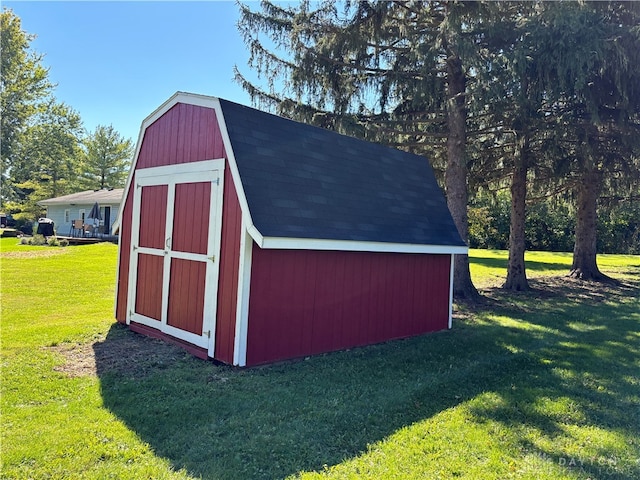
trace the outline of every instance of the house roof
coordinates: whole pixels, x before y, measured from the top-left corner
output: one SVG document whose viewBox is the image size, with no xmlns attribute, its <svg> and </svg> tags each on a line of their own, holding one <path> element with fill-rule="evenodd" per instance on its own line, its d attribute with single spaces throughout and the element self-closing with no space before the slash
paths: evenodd
<svg viewBox="0 0 640 480">
<path fill-rule="evenodd" d="M 287 119 L 221 99 L 220 104 L 233 153 L 253 224 L 263 237 L 271 237 L 467 247 L 458 233 L 441 190 L 426 158 Z"/>
<path fill-rule="evenodd" d="M 96 201 L 100 204 L 108 204 L 112 205 L 121 203 L 124 189 L 121 188 L 117 189 L 111 189 L 91 190 L 69 194 L 64 196 L 47 199 L 37 202 L 38 204 L 43 206 L 66 205 L 70 205 L 74 204 L 81 205 L 93 205 Z"/>
</svg>

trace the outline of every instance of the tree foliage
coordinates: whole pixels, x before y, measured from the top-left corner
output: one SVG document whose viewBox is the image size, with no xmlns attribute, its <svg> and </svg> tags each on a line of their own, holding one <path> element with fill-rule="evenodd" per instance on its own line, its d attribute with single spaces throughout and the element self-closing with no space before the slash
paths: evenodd
<svg viewBox="0 0 640 480">
<path fill-rule="evenodd" d="M 86 189 L 116 188 L 123 187 L 129 171 L 133 149 L 131 139 L 125 139 L 111 126 L 100 125 L 83 140 L 84 151 L 83 174 L 83 184 Z"/>
<path fill-rule="evenodd" d="M 640 70 L 637 65 L 640 58 L 640 9 L 637 4 L 621 2 L 585 2 L 580 4 L 563 3 L 545 4 L 537 27 L 551 33 L 543 37 L 548 42 L 540 46 L 546 67 L 541 69 L 545 95 L 544 109 L 555 121 L 553 126 L 558 133 L 559 150 L 565 154 L 557 155 L 550 164 L 552 183 L 560 183 L 573 190 L 576 206 L 576 229 L 572 275 L 584 279 L 607 279 L 599 270 L 596 263 L 597 243 L 597 203 L 606 188 L 622 189 L 637 188 L 640 169 L 638 161 L 640 149 Z"/>
<path fill-rule="evenodd" d="M 638 4 L 623 2 L 391 2 L 378 1 L 302 3 L 293 7 L 264 1 L 258 11 L 242 4 L 239 27 L 251 52 L 250 65 L 263 83 L 251 82 L 236 68 L 236 80 L 249 92 L 256 104 L 273 108 L 280 114 L 429 156 L 445 185 L 449 205 L 461 233 L 466 236 L 467 188 L 489 190 L 510 188 L 511 224 L 508 288 L 527 288 L 523 253 L 530 242 L 530 217 L 536 215 L 535 197 L 551 197 L 561 194 L 575 202 L 576 228 L 574 258 L 585 257 L 595 265 L 596 201 L 600 195 L 625 192 L 625 199 L 638 190 L 638 102 L 640 98 Z M 594 244 L 579 256 L 578 251 L 585 242 Z M 582 229 L 585 208 L 591 223 Z"/>
<path fill-rule="evenodd" d="M 21 20 L 9 9 L 3 8 L 0 18 L 1 22 L 0 29 L 0 129 L 1 135 L 0 148 L 2 184 L 0 193 L 3 202 L 9 198 L 15 198 L 9 171 L 14 161 L 24 133 L 33 117 L 41 110 L 43 101 L 51 92 L 53 87 L 48 78 L 48 70 L 42 66 L 42 55 L 31 50 L 30 44 L 34 37 L 21 30 Z"/>
<path fill-rule="evenodd" d="M 14 187 L 14 199 L 5 203 L 5 207 L 18 219 L 32 220 L 42 215 L 43 209 L 37 205 L 38 201 L 63 195 L 77 191 L 80 186 L 81 167 L 80 158 L 79 139 L 82 133 L 82 125 L 80 117 L 75 110 L 50 98 L 48 103 L 33 117 L 21 136 L 11 163 L 10 178 Z"/>
<path fill-rule="evenodd" d="M 237 70 L 236 78 L 258 104 L 272 106 L 281 114 L 318 125 L 401 148 L 432 158 L 446 186 L 448 204 L 461 236 L 467 238 L 468 162 L 466 148 L 468 129 L 468 99 L 470 71 L 481 72 L 485 61 L 482 53 L 493 6 L 489 4 L 441 2 L 346 2 L 340 11 L 334 2 L 323 2 L 311 9 L 311 2 L 285 7 L 263 1 L 261 11 L 253 11 L 247 6 L 242 6 L 242 18 L 239 25 L 251 52 L 250 65 L 267 80 L 268 87 L 263 89 L 250 82 Z M 454 271 L 454 288 L 456 297 L 475 297 L 477 293 L 471 281 L 467 256 L 457 256 Z M 280 52 L 287 51 L 288 57 L 282 57 L 266 47 L 269 41 Z M 267 41 L 261 40 L 260 34 L 267 36 Z"/>
<path fill-rule="evenodd" d="M 42 55 L 31 50 L 30 42 L 35 37 L 22 31 L 20 19 L 11 10 L 2 9 L 2 64 L 0 90 L 1 109 L 2 183 L 1 206 L 22 221 L 31 221 L 43 213 L 43 209 L 36 203 L 40 200 L 59 196 L 83 189 L 122 186 L 128 170 L 132 149 L 131 140 L 125 140 L 111 127 L 100 126 L 85 138 L 80 115 L 69 106 L 57 101 L 53 95 L 54 86 L 48 81 L 48 70 L 42 66 Z"/>
<path fill-rule="evenodd" d="M 576 212 L 575 203 L 568 193 L 561 196 L 539 199 L 527 205 L 526 233 L 526 250 L 565 252 L 571 251 L 574 245 L 576 222 Z M 631 254 L 640 255 L 640 204 L 637 199 L 613 204 L 600 203 L 597 224 L 597 249 L 599 253 L 614 254 Z M 506 191 L 500 191 L 495 195 L 477 194 L 470 205 L 469 214 L 470 247 L 486 249 L 508 249 L 509 231 L 510 198 Z"/>
</svg>

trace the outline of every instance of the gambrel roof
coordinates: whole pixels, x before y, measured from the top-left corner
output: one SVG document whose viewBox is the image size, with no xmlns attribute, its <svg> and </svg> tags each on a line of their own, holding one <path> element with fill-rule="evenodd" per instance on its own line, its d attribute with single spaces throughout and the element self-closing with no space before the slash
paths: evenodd
<svg viewBox="0 0 640 480">
<path fill-rule="evenodd" d="M 467 247 L 457 231 L 444 197 L 426 158 L 288 119 L 215 97 L 178 92 L 143 121 L 135 158 L 125 192 L 126 197 L 132 181 L 145 130 L 177 104 L 188 104 L 215 110 L 247 231 L 260 248 L 306 249 L 438 253 L 467 253 Z M 115 225 L 120 226 L 120 215 Z"/>
<path fill-rule="evenodd" d="M 287 119 L 221 99 L 220 103 L 233 152 L 254 226 L 265 237 L 317 239 L 406 244 L 464 246 L 452 219 L 444 197 L 426 158 Z"/>
</svg>

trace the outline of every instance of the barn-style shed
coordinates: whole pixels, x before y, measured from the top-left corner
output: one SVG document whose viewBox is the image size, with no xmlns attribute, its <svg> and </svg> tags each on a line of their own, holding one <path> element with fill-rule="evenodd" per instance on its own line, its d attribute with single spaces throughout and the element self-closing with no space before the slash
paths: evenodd
<svg viewBox="0 0 640 480">
<path fill-rule="evenodd" d="M 243 367 L 358 346 L 445 329 L 451 326 L 453 255 L 468 252 L 454 224 L 441 191 L 425 158 L 293 121 L 221 99 L 178 92 L 143 121 L 132 170 L 124 192 L 124 206 L 118 219 L 120 238 L 116 312 L 117 321 L 128 324 L 132 330 L 176 341 L 199 356 Z"/>
</svg>

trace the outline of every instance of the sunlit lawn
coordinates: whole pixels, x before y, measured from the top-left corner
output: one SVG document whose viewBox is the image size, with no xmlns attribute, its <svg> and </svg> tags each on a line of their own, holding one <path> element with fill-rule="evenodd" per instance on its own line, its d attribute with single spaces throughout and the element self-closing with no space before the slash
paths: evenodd
<svg viewBox="0 0 640 480">
<path fill-rule="evenodd" d="M 230 479 L 287 478 L 467 478 L 472 479 L 537 478 L 640 478 L 640 256 L 599 256 L 599 264 L 604 272 L 623 281 L 619 287 L 601 287 L 562 278 L 571 262 L 571 254 L 528 253 L 526 258 L 534 292 L 508 295 L 498 289 L 505 276 L 506 252 L 472 251 L 472 276 L 487 298 L 485 307 L 460 308 L 451 331 L 254 369 L 240 370 L 194 359 L 180 350 L 138 336 L 113 323 L 116 247 L 109 244 L 61 248 L 16 246 L 16 239 L 1 239 L 2 326 L 2 478 L 225 478 Z"/>
</svg>

